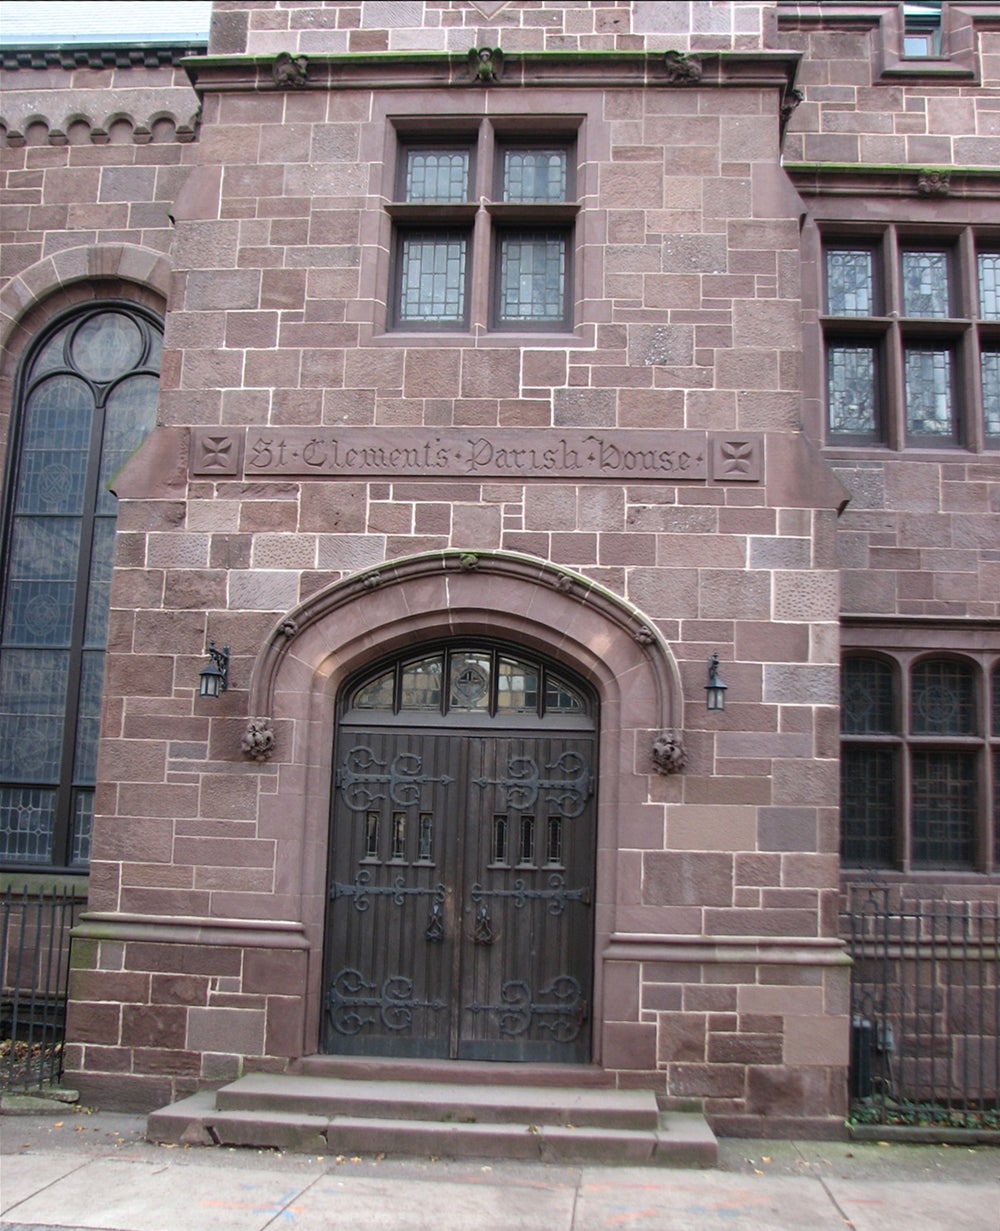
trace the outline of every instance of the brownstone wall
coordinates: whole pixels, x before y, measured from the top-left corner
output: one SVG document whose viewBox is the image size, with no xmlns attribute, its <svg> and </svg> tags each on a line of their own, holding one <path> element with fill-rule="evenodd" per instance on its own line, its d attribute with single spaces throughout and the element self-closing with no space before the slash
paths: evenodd
<svg viewBox="0 0 1000 1231">
<path fill-rule="evenodd" d="M 893 87 L 881 111 L 852 68 L 851 99 L 821 93 L 834 69 L 871 50 L 867 34 L 776 30 L 772 6 L 731 4 L 217 4 L 209 62 L 193 69 L 204 103 L 197 144 L 27 145 L 11 150 L 29 238 L 7 290 L 11 318 L 26 337 L 27 304 L 67 283 L 82 284 L 116 251 L 115 278 L 138 251 L 169 257 L 169 294 L 159 420 L 162 424 L 116 485 L 120 503 L 87 944 L 78 958 L 67 1059 L 72 1078 L 97 1098 L 145 1107 L 244 1067 L 283 1068 L 317 1047 L 336 688 L 393 647 L 451 633 L 502 636 L 550 651 L 594 683 L 602 698 L 596 920 L 595 1059 L 622 1083 L 652 1085 L 667 1099 L 702 1098 L 717 1124 L 732 1132 L 830 1130 L 845 1110 L 847 972 L 838 938 L 838 686 L 842 566 L 848 611 L 869 614 L 877 585 L 896 587 L 879 610 L 898 612 L 904 572 L 912 586 L 939 557 L 878 555 L 918 530 L 904 461 L 883 464 L 891 508 L 849 512 L 837 527 L 846 493 L 806 437 L 819 444 L 811 208 L 780 167 L 781 123 L 797 55 L 753 54 L 786 38 L 806 48 L 806 99 L 792 115 L 785 156 L 835 131 L 839 116 L 923 115 L 931 134 L 899 122 L 900 141 L 947 131 L 949 111 Z M 401 117 L 581 118 L 574 332 L 565 336 L 400 335 L 386 329 L 394 121 Z M 251 474 L 243 457 L 217 475 L 193 462 L 206 436 L 236 456 L 247 431 L 320 433 L 358 427 L 404 442 L 425 431 L 489 437 L 511 429 L 552 433 L 703 432 L 719 448 L 746 441 L 760 478 L 664 479 Z M 942 500 L 975 502 L 948 523 L 957 538 L 988 533 L 986 473 L 978 457 L 940 467 Z M 457 76 L 470 46 L 500 46 L 509 54 L 507 84 L 483 87 Z M 230 690 L 215 704 L 196 696 L 209 637 L 233 648 Z M 561 61 L 558 78 L 515 54 L 541 51 L 655 52 L 611 66 Z M 682 775 L 657 775 L 650 757 L 651 740 L 665 727 L 681 729 L 688 749 Z M 247 761 L 240 736 L 253 716 L 273 722 L 277 749 L 270 761 Z M 276 89 L 268 56 L 311 56 L 306 88 Z M 704 706 L 706 660 L 717 651 L 729 689 L 725 714 L 709 715 Z M 665 70 L 665 49 L 705 53 L 702 81 L 679 85 Z M 453 52 L 455 61 L 326 61 L 350 53 Z M 959 571 L 984 588 L 995 546 L 981 541 Z M 861 464 L 833 459 L 862 502 Z M 852 129 L 853 158 L 875 156 Z M 966 162 L 992 158 L 985 144 L 961 155 Z M 477 560 L 473 578 L 461 572 L 458 552 Z"/>
</svg>

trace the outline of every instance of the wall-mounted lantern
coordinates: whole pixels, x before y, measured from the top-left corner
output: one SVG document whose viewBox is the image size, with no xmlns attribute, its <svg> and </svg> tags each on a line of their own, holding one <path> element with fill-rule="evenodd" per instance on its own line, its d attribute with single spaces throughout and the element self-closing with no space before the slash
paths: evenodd
<svg viewBox="0 0 1000 1231">
<path fill-rule="evenodd" d="M 214 642 L 210 642 L 207 652 L 211 661 L 200 671 L 200 693 L 202 697 L 216 698 L 227 690 L 230 649 L 227 645 L 221 650 L 217 649 Z"/>
<path fill-rule="evenodd" d="M 708 682 L 705 687 L 707 709 L 711 711 L 723 711 L 725 707 L 725 694 L 728 686 L 719 677 L 719 656 L 714 652 L 708 664 Z"/>
</svg>

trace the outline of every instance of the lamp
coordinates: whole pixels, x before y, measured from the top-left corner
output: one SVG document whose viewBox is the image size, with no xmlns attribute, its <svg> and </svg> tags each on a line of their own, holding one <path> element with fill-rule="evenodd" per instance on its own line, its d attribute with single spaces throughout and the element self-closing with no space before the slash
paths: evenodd
<svg viewBox="0 0 1000 1231">
<path fill-rule="evenodd" d="M 200 671 L 200 693 L 202 697 L 216 698 L 223 692 L 227 691 L 230 649 L 226 645 L 221 651 L 217 649 L 214 642 L 210 642 L 207 652 L 211 661 Z"/>
<path fill-rule="evenodd" d="M 721 679 L 718 672 L 719 666 L 719 656 L 714 652 L 708 664 L 708 682 L 705 687 L 707 709 L 711 711 L 721 711 L 725 709 L 725 693 L 728 687 Z"/>
</svg>

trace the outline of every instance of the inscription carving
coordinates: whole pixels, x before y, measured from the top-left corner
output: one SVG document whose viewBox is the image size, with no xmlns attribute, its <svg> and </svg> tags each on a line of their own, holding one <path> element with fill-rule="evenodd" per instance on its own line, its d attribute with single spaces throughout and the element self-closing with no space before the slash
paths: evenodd
<svg viewBox="0 0 1000 1231">
<path fill-rule="evenodd" d="M 652 480 L 663 482 L 761 481 L 763 465 L 762 438 L 756 434 L 725 438 L 698 431 L 551 429 L 497 430 L 486 433 L 456 429 L 402 431 L 390 428 L 318 429 L 295 427 L 238 429 L 194 428 L 191 469 L 198 476 L 289 477 L 330 477 L 351 476 L 427 478 L 538 478 Z"/>
</svg>

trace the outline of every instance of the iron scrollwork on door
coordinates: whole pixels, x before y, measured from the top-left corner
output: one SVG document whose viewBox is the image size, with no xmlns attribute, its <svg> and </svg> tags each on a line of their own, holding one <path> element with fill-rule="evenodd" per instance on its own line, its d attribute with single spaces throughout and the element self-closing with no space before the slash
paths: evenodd
<svg viewBox="0 0 1000 1231">
<path fill-rule="evenodd" d="M 554 776 L 543 778 L 533 758 L 522 756 L 510 758 L 507 765 L 506 778 L 484 778 L 473 780 L 480 789 L 492 784 L 505 790 L 506 806 L 520 811 L 531 810 L 541 793 L 546 800 L 557 804 L 561 815 L 571 819 L 582 815 L 593 788 L 589 765 L 584 757 L 576 751 L 565 751 L 554 762 L 545 764 L 545 769 L 552 772 Z"/>
<path fill-rule="evenodd" d="M 375 886 L 371 884 L 372 873 L 366 869 L 358 872 L 352 885 L 334 881 L 329 888 L 329 897 L 331 901 L 340 898 L 352 898 L 355 911 L 362 913 L 369 909 L 372 897 L 388 897 L 396 906 L 403 906 L 407 897 L 432 896 L 437 904 L 444 905 L 447 890 L 443 883 L 426 887 L 411 887 L 406 885 L 405 878 L 401 875 L 396 877 L 389 886 Z"/>
<path fill-rule="evenodd" d="M 526 1033 L 533 1024 L 550 1033 L 556 1042 L 567 1043 L 576 1040 L 587 1017 L 587 1001 L 583 998 L 581 984 L 574 977 L 563 974 L 539 991 L 539 1000 L 535 1002 L 530 984 L 520 980 L 514 980 L 503 983 L 500 990 L 500 1003 L 492 1004 L 474 1003 L 465 1007 L 472 1013 L 491 1013 L 496 1015 L 498 1028 L 502 1035 L 517 1036 Z"/>
<path fill-rule="evenodd" d="M 378 761 L 372 748 L 364 745 L 356 745 L 347 752 L 342 765 L 336 772 L 336 784 L 347 807 L 353 811 L 363 811 L 371 807 L 373 803 L 386 798 L 386 792 L 373 789 L 379 787 L 388 787 L 388 798 L 397 805 L 405 807 L 419 804 L 423 786 L 430 783 L 450 784 L 455 780 L 447 775 L 433 776 L 422 773 L 423 759 L 415 753 L 403 752 L 394 756 L 391 762 Z"/>
<path fill-rule="evenodd" d="M 510 898 L 515 908 L 521 910 L 529 900 L 547 901 L 547 914 L 554 916 L 561 915 L 569 902 L 576 901 L 588 906 L 590 902 L 590 888 L 567 889 L 564 875 L 554 872 L 547 880 L 547 889 L 527 889 L 523 878 L 516 878 L 511 889 L 497 889 L 487 890 L 478 882 L 472 885 L 470 892 L 471 900 L 478 905 L 486 898 Z"/>
<path fill-rule="evenodd" d="M 402 1032 L 412 1027 L 414 1010 L 427 1009 L 437 1013 L 446 1008 L 446 1004 L 440 1000 L 427 1001 L 413 998 L 413 980 L 401 975 L 391 975 L 380 986 L 366 981 L 358 970 L 346 967 L 333 976 L 326 998 L 326 1006 L 331 1025 L 338 1034 L 349 1036 L 356 1035 L 366 1027 L 375 1025 L 377 1021 L 387 1030 Z M 377 1017 L 373 1011 L 365 1014 L 365 1010 L 377 1010 Z"/>
</svg>

